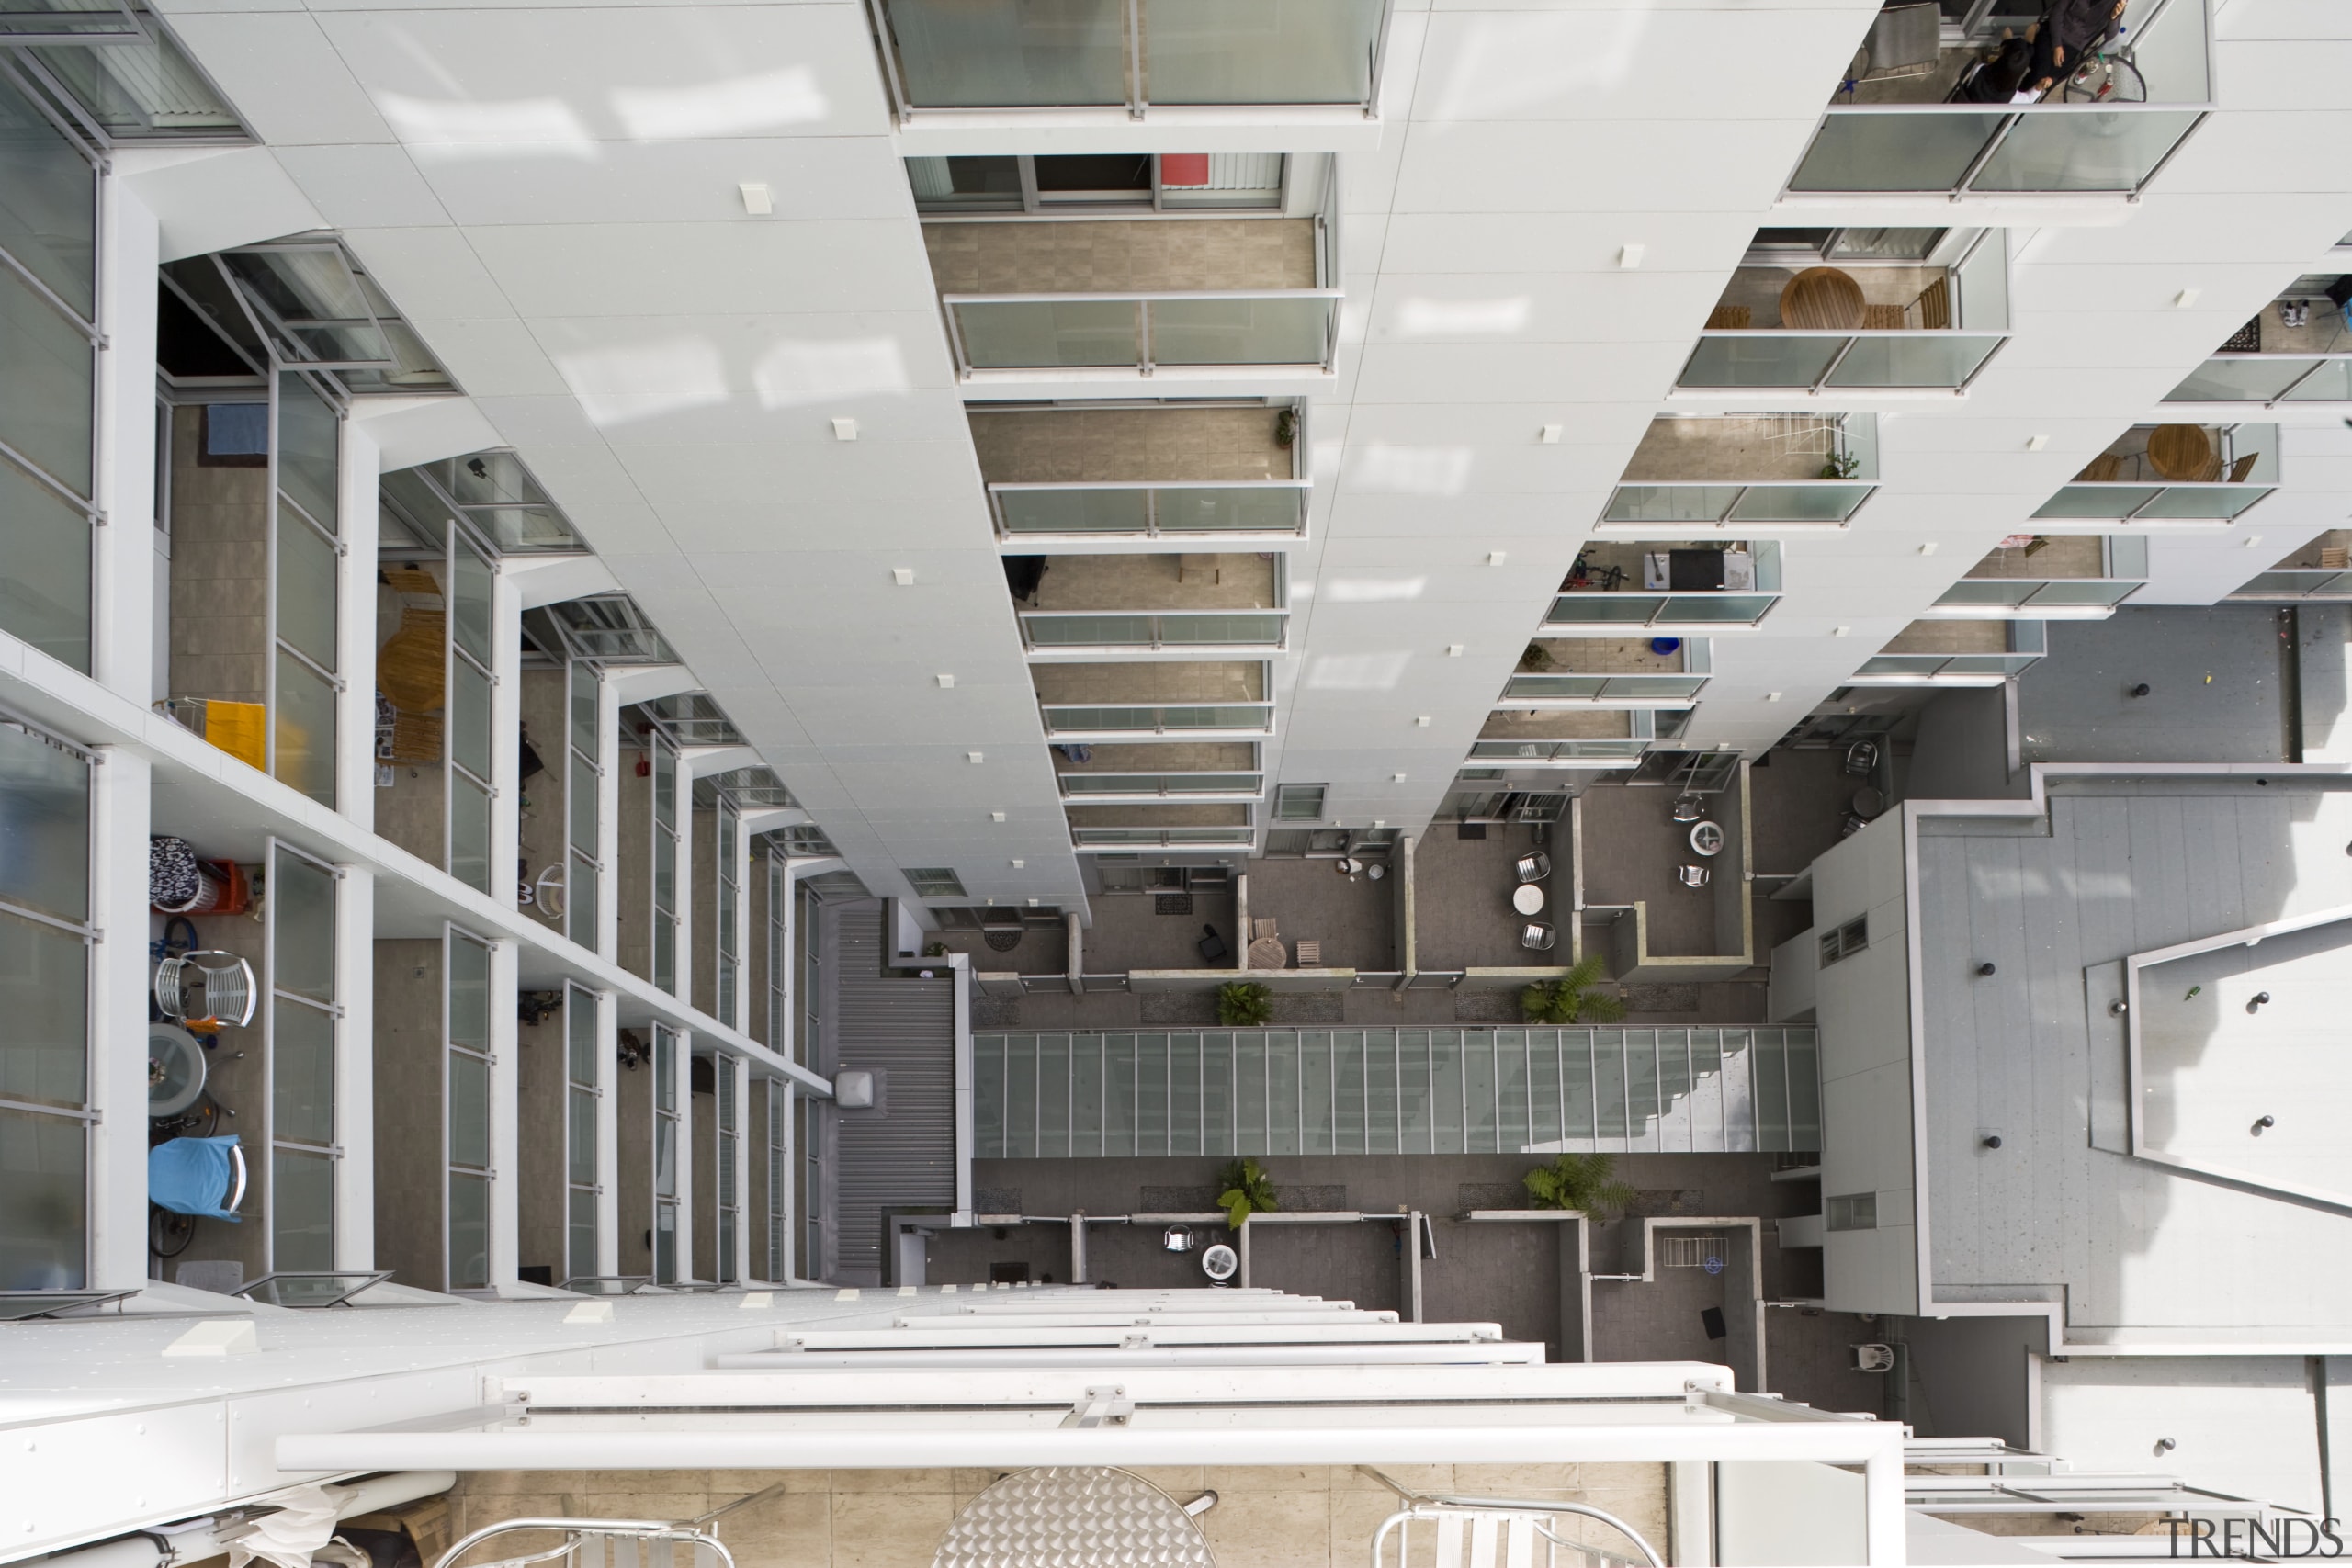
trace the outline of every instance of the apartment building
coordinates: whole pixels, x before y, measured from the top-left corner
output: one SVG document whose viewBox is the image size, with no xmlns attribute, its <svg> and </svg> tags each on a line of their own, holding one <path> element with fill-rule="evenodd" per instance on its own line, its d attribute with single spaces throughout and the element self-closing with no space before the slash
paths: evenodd
<svg viewBox="0 0 2352 1568">
<path fill-rule="evenodd" d="M 2352 18 L 2301 0 L 2130 0 L 2093 57 L 2039 96 L 1994 90 L 2025 0 L 1412 7 L 1385 0 L 828 0 L 787 5 L 421 7 L 124 0 L 0 15 L 0 1360 L 10 1561 L 484 1561 L 687 1544 L 700 1563 L 1088 1556 L 1143 1539 L 1183 1560 L 1863 1563 L 2171 1555 L 2183 1536 L 2291 1553 L 2335 1515 L 2351 1337 L 2327 1020 L 2352 727 Z M 1541 1200 L 1530 1168 L 1600 1154 L 1621 1180 Z M 1227 1196 L 1245 1156 L 1272 1182 L 1245 1219 Z"/>
</svg>

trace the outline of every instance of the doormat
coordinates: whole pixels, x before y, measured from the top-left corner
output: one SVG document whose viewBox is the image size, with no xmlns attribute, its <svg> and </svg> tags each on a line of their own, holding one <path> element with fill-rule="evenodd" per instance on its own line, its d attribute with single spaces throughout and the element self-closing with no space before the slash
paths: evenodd
<svg viewBox="0 0 2352 1568">
<path fill-rule="evenodd" d="M 970 1022 L 973 1029 L 979 1030 L 1017 1028 L 1021 1021 L 1020 999 L 975 995 L 971 1001 Z"/>
<path fill-rule="evenodd" d="M 1480 822 L 1464 822 L 1457 825 L 1457 836 L 1460 840 L 1484 840 L 1487 836 L 1487 824 Z"/>
<path fill-rule="evenodd" d="M 1193 897 L 1188 893 L 1164 893 L 1154 895 L 1154 911 L 1156 915 L 1168 916 L 1190 916 L 1193 909 Z"/>
</svg>

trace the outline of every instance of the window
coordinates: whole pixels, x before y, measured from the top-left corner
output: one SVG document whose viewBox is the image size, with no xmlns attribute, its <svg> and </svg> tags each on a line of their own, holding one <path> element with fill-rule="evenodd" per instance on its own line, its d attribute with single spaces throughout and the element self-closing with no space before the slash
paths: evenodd
<svg viewBox="0 0 2352 1568">
<path fill-rule="evenodd" d="M 821 829 L 813 823 L 788 826 L 774 830 L 769 836 L 791 858 L 835 858 L 839 852 Z"/>
<path fill-rule="evenodd" d="M 565 1136 L 567 1274 L 577 1279 L 601 1274 L 598 1238 L 599 1177 L 598 1134 L 600 1099 L 597 996 L 575 985 L 566 990 L 567 1076 Z"/>
<path fill-rule="evenodd" d="M 1253 209 L 1280 211 L 1287 161 L 1282 153 L 1152 154 L 1133 153 L 917 157 L 905 160 L 919 211 L 928 214 L 1165 210 L 1194 209 Z"/>
<path fill-rule="evenodd" d="M 1279 784 L 1275 790 L 1274 818 L 1279 821 L 1314 821 L 1322 819 L 1328 784 Z"/>
<path fill-rule="evenodd" d="M 1867 917 L 1863 915 L 1847 922 L 1820 936 L 1820 967 L 1826 967 L 1860 953 L 1869 945 Z"/>
<path fill-rule="evenodd" d="M 568 663 L 568 831 L 569 863 L 565 888 L 567 930 L 571 940 L 593 951 L 599 951 L 599 900 L 601 888 L 602 679 L 595 668 L 575 658 Z"/>
<path fill-rule="evenodd" d="M 447 1168 L 446 1248 L 446 1290 L 478 1290 L 489 1287 L 490 1183 L 492 1164 L 490 946 L 451 926 L 445 929 L 445 1150 Z"/>
<path fill-rule="evenodd" d="M 94 489 L 99 170 L 94 151 L 33 96 L 23 79 L 0 67 L 0 139 L 6 146 L 7 179 L 0 184 L 0 356 L 9 372 L 0 382 L 0 516 L 8 519 L 9 549 L 0 556 L 0 628 L 78 671 L 90 671 Z"/>
<path fill-rule="evenodd" d="M 1826 1229 L 1833 1232 L 1877 1229 L 1876 1195 L 1875 1191 L 1830 1197 L 1826 1204 Z"/>
<path fill-rule="evenodd" d="M 494 567 L 453 525 L 449 525 L 447 570 L 448 682 L 446 710 L 447 775 L 447 867 L 454 877 L 479 891 L 491 892 L 490 834 L 492 801 L 492 691 L 496 682 L 491 669 Z"/>
<path fill-rule="evenodd" d="M 678 1168 L 681 1125 L 678 1077 L 682 1069 L 676 1032 L 658 1024 L 654 1027 L 652 1171 L 651 1178 L 654 1209 L 653 1267 L 655 1284 L 673 1284 L 679 1278 L 677 1247 Z"/>
<path fill-rule="evenodd" d="M 716 1141 L 717 1245 L 716 1274 L 718 1283 L 737 1283 L 736 1244 L 740 1232 L 741 1202 L 737 1164 L 741 1149 L 741 1115 L 738 1083 L 738 1058 L 720 1052 L 714 1059 L 718 1121 Z"/>
<path fill-rule="evenodd" d="M 767 888 L 764 942 L 767 997 L 765 1044 L 779 1055 L 790 1055 L 791 1024 L 789 1004 L 793 958 L 789 899 L 792 892 L 784 854 L 772 852 L 763 858 Z"/>
<path fill-rule="evenodd" d="M 802 1219 L 799 1258 L 796 1278 L 821 1279 L 826 1271 L 823 1244 L 823 1229 L 818 1207 L 822 1190 L 824 1172 L 819 1155 L 820 1112 L 820 1102 L 812 1097 L 794 1096 L 793 1100 L 800 1111 L 798 1179 L 796 1210 Z"/>
<path fill-rule="evenodd" d="M 775 1281 L 792 1278 L 788 1247 L 786 1194 L 791 1156 L 788 1138 L 791 1110 L 791 1088 L 786 1081 L 770 1077 L 763 1085 L 763 1126 L 766 1213 L 765 1255 L 762 1277 Z"/>
<path fill-rule="evenodd" d="M 968 896 L 956 873 L 950 868 L 913 868 L 905 870 L 903 874 L 918 897 L 961 897 Z"/>
<path fill-rule="evenodd" d="M 680 845 L 679 760 L 677 750 L 658 730 L 649 737 L 652 792 L 651 892 L 651 982 L 657 988 L 679 995 L 676 946 L 679 919 L 678 870 Z"/>
<path fill-rule="evenodd" d="M 730 1026 L 741 1027 L 738 1001 L 740 987 L 741 952 L 738 903 L 740 878 L 737 863 L 740 840 L 739 817 L 733 802 L 722 796 L 716 803 L 716 914 L 715 952 L 717 1017 Z"/>
<path fill-rule="evenodd" d="M 87 1167 L 90 948 L 97 934 L 90 920 L 90 762 L 86 754 L 19 724 L 0 722 L 0 1001 L 10 1026 L 0 1033 L 0 1148 L 7 1151 L 0 1190 L 0 1291 L 81 1290 L 87 1282 Z"/>
<path fill-rule="evenodd" d="M 270 861 L 266 962 L 270 986 L 266 1048 L 270 1090 L 269 1267 L 276 1271 L 334 1269 L 334 1174 L 338 1154 L 334 1104 L 340 1009 L 335 987 L 337 876 L 329 867 L 274 842 Z"/>
</svg>

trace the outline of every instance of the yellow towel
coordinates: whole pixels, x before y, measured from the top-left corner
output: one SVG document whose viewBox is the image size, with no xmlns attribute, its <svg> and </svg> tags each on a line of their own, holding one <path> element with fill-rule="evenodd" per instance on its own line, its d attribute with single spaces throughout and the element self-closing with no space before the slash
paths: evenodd
<svg viewBox="0 0 2352 1568">
<path fill-rule="evenodd" d="M 264 769 L 266 755 L 265 744 L 266 705 L 257 703 L 207 700 L 205 738 L 213 745 L 257 770 Z"/>
</svg>

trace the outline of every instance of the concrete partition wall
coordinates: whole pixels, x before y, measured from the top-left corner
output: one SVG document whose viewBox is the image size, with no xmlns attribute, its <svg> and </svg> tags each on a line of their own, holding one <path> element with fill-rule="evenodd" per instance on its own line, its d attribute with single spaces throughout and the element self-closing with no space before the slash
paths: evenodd
<svg viewBox="0 0 2352 1568">
<path fill-rule="evenodd" d="M 1662 953 L 1653 951 L 1647 901 L 1636 900 L 1607 928 L 1606 945 L 1610 973 L 1620 982 L 1687 982 L 1727 979 L 1754 965 L 1753 914 L 1751 897 L 1753 865 L 1748 762 L 1740 762 L 1736 788 L 1727 793 L 1736 807 L 1715 817 L 1726 838 L 1723 850 L 1709 860 L 1710 881 L 1702 895 L 1713 902 L 1714 951 L 1702 954 Z M 1579 872 L 1579 915 L 1582 901 Z"/>
</svg>

